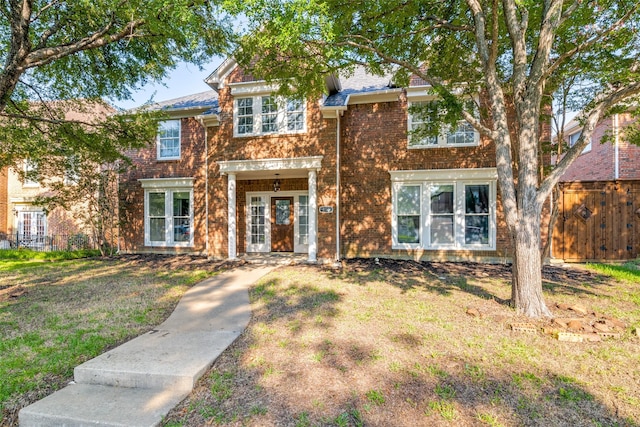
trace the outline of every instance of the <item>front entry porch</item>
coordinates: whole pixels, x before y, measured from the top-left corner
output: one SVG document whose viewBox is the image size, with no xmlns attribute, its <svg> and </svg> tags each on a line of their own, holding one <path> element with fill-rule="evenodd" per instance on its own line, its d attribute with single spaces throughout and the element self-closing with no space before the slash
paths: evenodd
<svg viewBox="0 0 640 427">
<path fill-rule="evenodd" d="M 306 254 L 308 262 L 317 262 L 317 173 L 320 169 L 322 156 L 285 159 L 241 160 L 219 162 L 221 174 L 227 176 L 228 222 L 228 259 L 237 259 L 240 246 L 244 247 L 246 255 L 271 253 Z M 287 189 L 280 187 L 281 182 L 298 184 Z M 239 241 L 238 237 L 243 234 L 244 238 Z M 243 224 L 244 233 L 239 233 Z"/>
</svg>

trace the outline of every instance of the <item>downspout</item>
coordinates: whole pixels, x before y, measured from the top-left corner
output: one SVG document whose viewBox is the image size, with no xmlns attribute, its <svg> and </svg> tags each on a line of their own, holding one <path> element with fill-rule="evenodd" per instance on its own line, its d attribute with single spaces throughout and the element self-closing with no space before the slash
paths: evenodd
<svg viewBox="0 0 640 427">
<path fill-rule="evenodd" d="M 336 109 L 336 262 L 339 262 L 341 258 L 340 253 L 340 194 L 341 190 L 340 173 L 341 162 L 340 153 L 340 135 L 341 131 L 340 126 L 340 111 Z"/>
<path fill-rule="evenodd" d="M 208 175 L 209 170 L 208 165 L 208 129 L 204 122 L 204 118 L 200 117 L 199 120 L 204 129 L 204 138 L 205 146 L 204 150 L 205 154 L 205 213 L 205 255 L 209 258 L 209 208 Z"/>
<path fill-rule="evenodd" d="M 615 114 L 613 117 L 614 141 L 614 179 L 617 180 L 619 179 L 619 121 L 619 115 Z"/>
</svg>

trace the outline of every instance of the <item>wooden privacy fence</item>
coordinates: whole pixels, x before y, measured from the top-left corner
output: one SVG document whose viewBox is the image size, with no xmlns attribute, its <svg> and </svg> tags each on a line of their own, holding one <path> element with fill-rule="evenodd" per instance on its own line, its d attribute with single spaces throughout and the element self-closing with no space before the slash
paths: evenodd
<svg viewBox="0 0 640 427">
<path fill-rule="evenodd" d="M 561 183 L 561 195 L 559 199 L 559 213 L 554 230 L 552 253 L 553 257 L 567 261 L 606 261 L 634 259 L 638 257 L 640 248 L 640 181 L 608 181 Z"/>
</svg>

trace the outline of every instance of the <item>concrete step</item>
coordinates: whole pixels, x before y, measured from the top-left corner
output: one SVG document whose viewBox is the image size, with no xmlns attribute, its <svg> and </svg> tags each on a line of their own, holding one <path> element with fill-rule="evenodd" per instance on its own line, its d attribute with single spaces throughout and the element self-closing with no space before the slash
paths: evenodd
<svg viewBox="0 0 640 427">
<path fill-rule="evenodd" d="M 82 384 L 73 384 L 21 410 L 19 414 L 20 426 L 39 427 L 83 427 L 87 426 L 138 427 L 151 427 L 159 425 L 165 415 L 175 406 L 188 395 L 189 391 L 170 391 L 158 389 L 134 389 Z"/>
<path fill-rule="evenodd" d="M 239 335 L 233 331 L 201 331 L 185 332 L 156 329 L 145 334 L 82 364 L 74 368 L 74 378 L 76 383 L 131 388 L 160 388 L 191 391 L 198 379 L 215 360 Z"/>
</svg>

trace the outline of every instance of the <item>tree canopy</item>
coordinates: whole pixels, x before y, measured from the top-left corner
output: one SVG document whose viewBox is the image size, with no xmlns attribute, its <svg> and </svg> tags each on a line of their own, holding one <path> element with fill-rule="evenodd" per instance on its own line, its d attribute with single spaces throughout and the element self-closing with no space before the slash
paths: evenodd
<svg viewBox="0 0 640 427">
<path fill-rule="evenodd" d="M 148 143 L 156 131 L 154 121 L 157 117 L 150 114 L 141 114 L 134 118 L 104 113 L 103 120 L 88 122 L 67 117 L 67 112 L 103 103 L 103 99 L 127 99 L 133 89 L 149 81 L 159 80 L 180 61 L 202 64 L 228 46 L 231 29 L 225 15 L 215 1 L 203 0 L 81 0 L 69 1 L 47 0 L 5 0 L 0 8 L 0 133 L 0 168 L 16 164 L 26 158 L 62 160 L 70 153 L 79 153 L 80 157 L 90 156 L 95 160 L 111 161 L 121 156 L 123 149 Z"/>
<path fill-rule="evenodd" d="M 551 315 L 542 298 L 540 250 L 542 209 L 558 180 L 587 144 L 597 123 L 608 114 L 636 103 L 640 88 L 640 4 L 635 0 L 468 0 L 464 1 L 414 0 L 321 1 L 311 0 L 251 0 L 237 6 L 247 15 L 250 26 L 235 57 L 253 73 L 268 80 L 283 82 L 288 89 L 302 94 L 322 91 L 325 75 L 361 65 L 373 73 L 394 72 L 396 85 L 407 86 L 410 76 L 416 76 L 428 83 L 442 102 L 427 112 L 442 124 L 453 123 L 461 116 L 496 146 L 496 163 L 502 207 L 511 238 L 514 258 L 512 302 L 518 311 L 534 317 Z M 561 94 L 566 101 L 561 104 L 581 111 L 582 136 L 557 164 L 541 175 L 541 124 L 548 120 L 548 105 Z M 484 94 L 485 114 L 478 115 L 465 101 L 473 94 Z M 438 132 L 437 125 L 429 132 Z"/>
</svg>

